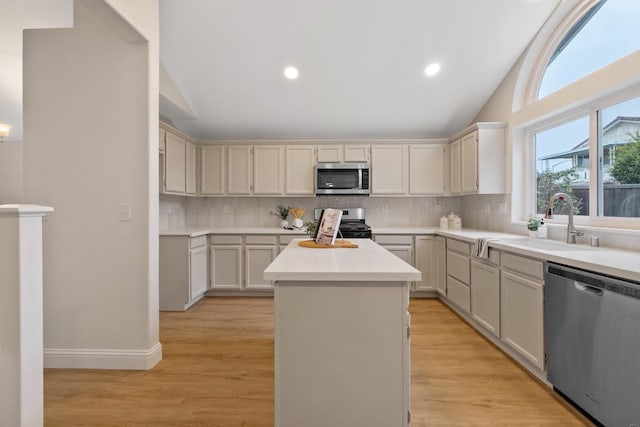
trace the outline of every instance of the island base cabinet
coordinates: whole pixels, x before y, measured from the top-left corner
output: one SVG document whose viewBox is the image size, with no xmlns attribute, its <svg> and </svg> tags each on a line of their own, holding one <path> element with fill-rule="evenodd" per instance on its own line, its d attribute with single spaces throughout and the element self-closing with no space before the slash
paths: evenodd
<svg viewBox="0 0 640 427">
<path fill-rule="evenodd" d="M 501 275 L 501 328 L 502 340 L 524 357 L 535 366 L 540 369 L 544 369 L 543 340 L 543 284 L 502 270 Z"/>
<path fill-rule="evenodd" d="M 407 282 L 342 282 L 314 283 L 275 282 L 275 427 L 378 426 L 409 426 L 410 382 L 410 329 L 408 312 L 409 291 Z"/>
</svg>

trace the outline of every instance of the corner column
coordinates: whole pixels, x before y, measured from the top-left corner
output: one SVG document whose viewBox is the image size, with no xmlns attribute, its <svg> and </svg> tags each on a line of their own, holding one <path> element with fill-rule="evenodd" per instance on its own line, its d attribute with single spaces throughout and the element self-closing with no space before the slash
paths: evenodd
<svg viewBox="0 0 640 427">
<path fill-rule="evenodd" d="M 45 214 L 54 210 L 50 207 L 31 205 L 0 205 L 0 427 L 39 427 L 43 425 L 43 300 L 42 219 Z"/>
</svg>

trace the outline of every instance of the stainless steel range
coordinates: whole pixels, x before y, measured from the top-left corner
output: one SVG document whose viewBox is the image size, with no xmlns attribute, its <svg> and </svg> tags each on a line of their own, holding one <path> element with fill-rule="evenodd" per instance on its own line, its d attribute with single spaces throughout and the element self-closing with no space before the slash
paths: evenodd
<svg viewBox="0 0 640 427">
<path fill-rule="evenodd" d="M 371 227 L 365 223 L 365 208 L 348 208 L 342 210 L 343 213 L 339 229 L 340 235 L 344 238 L 367 238 L 371 239 L 372 237 Z M 316 221 L 318 221 L 322 212 L 323 208 L 316 208 L 314 211 L 314 217 Z"/>
</svg>

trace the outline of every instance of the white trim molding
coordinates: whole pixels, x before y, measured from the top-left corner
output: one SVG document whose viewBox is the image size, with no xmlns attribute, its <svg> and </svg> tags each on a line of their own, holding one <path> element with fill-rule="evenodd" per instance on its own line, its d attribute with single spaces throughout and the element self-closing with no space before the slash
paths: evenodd
<svg viewBox="0 0 640 427">
<path fill-rule="evenodd" d="M 85 369 L 113 369 L 136 370 L 149 370 L 162 360 L 162 347 L 159 342 L 147 350 L 102 349 L 70 349 L 44 348 L 44 368 L 50 368 Z"/>
</svg>

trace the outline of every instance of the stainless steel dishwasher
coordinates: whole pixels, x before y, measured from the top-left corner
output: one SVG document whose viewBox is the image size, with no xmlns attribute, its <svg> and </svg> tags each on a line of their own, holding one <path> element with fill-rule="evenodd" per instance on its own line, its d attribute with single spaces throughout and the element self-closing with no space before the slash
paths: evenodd
<svg viewBox="0 0 640 427">
<path fill-rule="evenodd" d="M 544 339 L 547 362 L 547 380 L 559 391 L 605 426 L 640 426 L 640 284 L 552 263 L 545 263 Z"/>
</svg>

